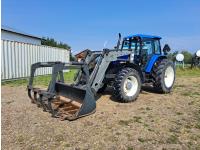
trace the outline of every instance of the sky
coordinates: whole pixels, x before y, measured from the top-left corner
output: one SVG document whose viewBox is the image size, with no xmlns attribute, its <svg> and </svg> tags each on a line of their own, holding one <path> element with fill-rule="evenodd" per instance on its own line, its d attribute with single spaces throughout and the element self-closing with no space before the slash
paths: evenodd
<svg viewBox="0 0 200 150">
<path fill-rule="evenodd" d="M 64 42 L 71 46 L 72 52 L 76 53 L 87 48 L 94 50 L 101 50 L 105 47 L 108 48 L 112 48 L 116 45 L 118 37 L 118 33 L 122 33 L 122 36 L 126 36 L 139 33 L 144 34 L 157 35 L 162 37 L 162 45 L 168 43 L 173 51 L 189 50 L 189 51 L 194 52 L 200 48 L 200 0 L 122 0 L 56 0 L 2 0 L 2 20 L 1 24 L 24 32 L 30 34 L 42 37 L 51 37 L 58 41 Z"/>
</svg>

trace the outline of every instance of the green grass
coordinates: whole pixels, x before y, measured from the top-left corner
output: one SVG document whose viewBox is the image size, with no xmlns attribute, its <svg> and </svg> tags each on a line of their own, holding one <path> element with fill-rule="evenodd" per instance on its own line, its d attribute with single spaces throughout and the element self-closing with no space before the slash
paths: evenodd
<svg viewBox="0 0 200 150">
<path fill-rule="evenodd" d="M 189 69 L 191 68 L 180 69 L 182 68 L 178 68 L 177 67 L 176 72 L 177 77 L 200 77 L 200 70 L 199 68 Z M 41 85 L 46 86 L 48 85 L 51 78 L 51 75 L 42 75 L 44 76 L 39 76 L 35 77 L 34 84 L 35 85 Z M 20 80 L 15 80 L 2 82 L 2 85 L 19 86 L 24 85 L 22 86 L 26 86 L 28 83 L 28 79 L 18 79 Z M 68 71 L 70 72 L 64 73 L 65 82 L 71 83 L 73 82 L 74 74 L 75 74 L 77 70 L 73 69 L 72 70 Z"/>
<path fill-rule="evenodd" d="M 176 76 L 179 77 L 200 77 L 200 69 L 198 68 L 192 68 L 194 69 L 186 68 L 184 69 L 178 68 L 176 70 Z"/>
<path fill-rule="evenodd" d="M 35 85 L 48 86 L 51 79 L 51 75 L 44 75 L 42 76 L 38 76 L 34 78 L 34 80 L 33 84 Z M 17 86 L 22 86 L 20 85 L 26 86 L 28 83 L 28 79 L 18 79 L 20 80 L 15 80 L 2 82 L 2 85 Z M 74 76 L 77 71 L 78 70 L 73 69 L 68 72 L 64 73 L 64 76 L 65 82 L 70 83 L 72 83 L 74 78 Z"/>
</svg>

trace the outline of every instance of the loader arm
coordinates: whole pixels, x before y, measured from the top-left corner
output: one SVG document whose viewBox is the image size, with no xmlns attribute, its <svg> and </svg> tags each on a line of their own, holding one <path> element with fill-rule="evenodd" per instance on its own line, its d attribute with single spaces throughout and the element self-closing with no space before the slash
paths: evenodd
<svg viewBox="0 0 200 150">
<path fill-rule="evenodd" d="M 105 49 L 99 57 L 98 61 L 91 75 L 90 76 L 89 85 L 90 83 L 93 92 L 95 92 L 94 94 L 103 86 L 102 82 L 105 77 L 105 74 L 107 70 L 110 63 L 118 60 L 118 57 L 126 55 L 129 55 L 133 52 L 129 50 L 116 50 L 118 49 L 111 50 Z M 126 60 L 125 60 L 123 61 L 128 61 Z"/>
</svg>

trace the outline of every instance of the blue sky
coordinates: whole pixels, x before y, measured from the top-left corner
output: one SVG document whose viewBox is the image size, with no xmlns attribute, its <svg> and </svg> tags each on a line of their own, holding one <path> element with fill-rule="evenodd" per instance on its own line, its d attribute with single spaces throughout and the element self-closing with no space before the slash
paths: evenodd
<svg viewBox="0 0 200 150">
<path fill-rule="evenodd" d="M 193 52 L 200 48 L 200 0 L 141 0 L 98 0 L 57 0 L 59 1 L 51 0 L 2 0 L 2 25 L 8 26 L 25 32 L 31 34 L 39 36 L 51 37 L 59 41 L 65 42 L 71 46 L 74 53 L 87 48 L 94 50 L 101 50 L 104 46 L 105 41 L 107 41 L 106 47 L 113 48 L 117 41 L 117 34 L 120 32 L 123 36 L 138 33 L 158 35 L 163 37 L 162 44 L 168 43 L 173 50 L 179 50 L 186 49 Z"/>
</svg>

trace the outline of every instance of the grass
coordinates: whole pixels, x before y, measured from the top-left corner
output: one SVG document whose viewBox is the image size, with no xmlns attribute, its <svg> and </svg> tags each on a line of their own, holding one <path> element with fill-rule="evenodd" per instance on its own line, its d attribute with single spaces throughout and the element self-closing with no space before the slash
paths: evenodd
<svg viewBox="0 0 200 150">
<path fill-rule="evenodd" d="M 187 96 L 193 97 L 198 96 L 200 96 L 200 93 L 198 92 L 191 92 L 187 91 L 187 92 L 182 93 L 182 95 Z"/>
<path fill-rule="evenodd" d="M 191 68 L 180 69 L 182 68 L 177 68 L 176 71 L 176 76 L 179 77 L 200 77 L 200 70 L 199 68 L 189 69 Z M 48 86 L 49 82 L 51 79 L 51 75 L 42 75 L 44 76 L 39 76 L 35 77 L 34 83 L 35 85 L 39 85 Z M 28 83 L 28 79 L 18 79 L 20 80 L 15 80 L 2 82 L 2 85 L 18 86 L 25 85 L 25 87 Z M 71 83 L 73 82 L 74 74 L 75 74 L 77 70 L 73 69 L 72 70 L 68 71 L 70 72 L 64 73 L 65 82 Z M 182 87 L 182 85 L 177 85 L 177 87 Z"/>
<path fill-rule="evenodd" d="M 200 77 L 200 69 L 198 68 L 192 68 L 194 69 L 186 68 L 184 69 L 178 68 L 176 70 L 176 76 L 179 77 Z"/>
<path fill-rule="evenodd" d="M 36 85 L 48 86 L 51 79 L 51 75 L 43 75 L 41 76 L 36 76 L 34 79 L 34 80 L 33 84 Z M 22 86 L 20 85 L 26 86 L 28 83 L 28 79 L 18 79 L 20 80 L 15 80 L 2 82 L 2 85 L 17 86 Z M 74 82 L 73 81 L 74 76 L 77 70 L 73 69 L 68 72 L 64 73 L 64 76 L 65 82 L 70 83 Z"/>
<path fill-rule="evenodd" d="M 167 143 L 171 144 L 175 144 L 179 143 L 179 140 L 177 136 L 175 135 L 170 135 L 167 140 Z"/>
</svg>

